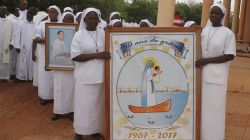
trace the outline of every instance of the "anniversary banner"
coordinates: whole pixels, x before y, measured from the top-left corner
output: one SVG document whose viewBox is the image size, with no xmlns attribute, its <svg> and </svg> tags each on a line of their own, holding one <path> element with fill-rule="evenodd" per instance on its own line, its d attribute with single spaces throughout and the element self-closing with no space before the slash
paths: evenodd
<svg viewBox="0 0 250 140">
<path fill-rule="evenodd" d="M 156 28 L 147 31 L 140 29 L 133 29 L 121 30 L 110 29 L 106 31 L 108 45 L 106 49 L 111 52 L 111 59 L 108 65 L 106 79 L 108 79 L 106 86 L 107 109 L 107 131 L 108 139 L 115 140 L 133 140 L 137 139 L 146 140 L 163 140 L 168 139 L 175 140 L 195 140 L 197 136 L 197 125 L 199 118 L 197 115 L 197 100 L 196 87 L 196 73 L 195 64 L 196 56 L 197 36 L 196 31 L 180 30 L 175 31 L 175 28 L 160 30 Z"/>
</svg>

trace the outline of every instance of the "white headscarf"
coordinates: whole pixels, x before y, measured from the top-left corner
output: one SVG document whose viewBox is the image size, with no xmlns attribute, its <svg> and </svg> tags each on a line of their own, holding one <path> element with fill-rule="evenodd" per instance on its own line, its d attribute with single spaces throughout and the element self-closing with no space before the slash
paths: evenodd
<svg viewBox="0 0 250 140">
<path fill-rule="evenodd" d="M 121 20 L 117 19 L 113 19 L 115 20 L 111 20 L 109 24 L 111 26 L 113 26 L 115 23 L 120 22 L 122 23 Z"/>
<path fill-rule="evenodd" d="M 53 5 L 48 8 L 49 10 L 53 8 L 54 9 L 57 11 L 58 15 L 57 18 L 59 23 L 60 22 L 62 21 L 61 16 L 61 12 L 59 8 L 55 5 Z M 50 20 L 50 18 L 48 17 L 49 22 Z"/>
<path fill-rule="evenodd" d="M 184 27 L 190 27 L 194 24 L 196 23 L 193 21 L 187 21 L 184 25 Z"/>
<path fill-rule="evenodd" d="M 89 12 L 93 12 L 97 13 L 98 16 L 98 9 L 94 8 L 85 8 L 87 9 L 83 10 L 80 24 L 79 29 L 80 30 L 82 30 L 86 28 L 86 25 L 83 19 L 84 19 Z M 99 19 L 99 16 L 98 17 Z"/>
<path fill-rule="evenodd" d="M 81 12 L 77 12 L 75 16 L 76 23 L 77 21 L 78 23 L 77 19 L 80 15 L 81 14 L 83 13 Z"/>
<path fill-rule="evenodd" d="M 224 15 L 224 16 L 221 21 L 221 25 L 225 26 L 224 25 L 224 23 L 227 11 L 223 4 L 217 3 L 213 4 L 210 8 L 210 12 L 212 8 L 216 6 L 217 7 L 219 7 Z M 207 23 L 206 27 L 211 27 L 212 25 L 212 21 L 211 23 L 210 17 Z"/>
<path fill-rule="evenodd" d="M 70 12 L 64 12 L 62 16 L 62 22 L 64 18 L 64 17 L 69 14 L 73 16 L 74 20 L 74 23 L 76 23 L 76 19 L 74 14 Z"/>
<path fill-rule="evenodd" d="M 98 9 L 97 8 L 99 18 L 100 20 L 100 22 L 98 26 L 101 28 L 103 28 L 107 26 L 106 20 L 105 22 L 101 17 L 101 11 Z"/>
<path fill-rule="evenodd" d="M 112 12 L 109 17 L 109 21 L 113 20 L 111 19 L 114 15 L 118 14 L 120 17 L 120 13 L 118 12 Z"/>
<path fill-rule="evenodd" d="M 147 23 L 149 27 L 154 27 L 154 26 L 148 19 L 144 19 L 140 21 L 139 25 L 143 22 Z"/>
<path fill-rule="evenodd" d="M 76 19 L 81 13 L 82 15 L 82 12 L 81 12 L 77 12 L 75 16 Z"/>
<path fill-rule="evenodd" d="M 97 9 L 98 13 L 97 13 L 99 18 L 101 19 L 101 13 L 99 9 Z"/>
<path fill-rule="evenodd" d="M 66 12 L 67 11 L 71 11 L 69 12 L 73 13 L 73 9 L 70 7 L 65 7 L 63 11 Z"/>
</svg>

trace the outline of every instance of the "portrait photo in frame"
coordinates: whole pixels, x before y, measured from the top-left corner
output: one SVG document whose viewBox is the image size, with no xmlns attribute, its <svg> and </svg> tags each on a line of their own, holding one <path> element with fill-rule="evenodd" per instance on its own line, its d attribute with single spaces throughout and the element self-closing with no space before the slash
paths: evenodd
<svg viewBox="0 0 250 140">
<path fill-rule="evenodd" d="M 45 68 L 48 70 L 73 70 L 75 66 L 74 62 L 70 59 L 71 45 L 71 43 L 75 34 L 78 29 L 78 25 L 76 24 L 54 23 L 46 23 L 45 26 L 45 37 L 46 41 L 45 46 L 45 57 L 46 59 L 45 64 Z"/>
<path fill-rule="evenodd" d="M 195 61 L 201 57 L 200 34 L 202 29 L 198 28 L 153 27 L 155 28 L 108 28 L 105 30 L 106 44 L 106 51 L 111 53 L 111 60 L 106 60 L 105 69 L 106 124 L 106 139 L 113 140 L 165 140 L 169 139 L 174 140 L 200 140 L 201 102 L 201 70 L 195 67 Z"/>
</svg>

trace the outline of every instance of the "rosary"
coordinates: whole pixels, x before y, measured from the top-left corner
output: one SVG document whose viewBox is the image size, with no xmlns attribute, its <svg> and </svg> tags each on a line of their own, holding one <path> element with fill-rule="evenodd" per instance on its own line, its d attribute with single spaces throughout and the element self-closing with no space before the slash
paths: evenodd
<svg viewBox="0 0 250 140">
<path fill-rule="evenodd" d="M 94 44 L 94 48 L 96 49 L 96 52 L 100 52 L 99 51 L 97 43 L 98 42 L 97 37 L 97 29 L 96 31 L 95 34 L 96 32 L 95 37 L 97 39 L 94 39 L 93 35 L 88 31 L 89 34 L 94 42 L 95 46 Z"/>
<path fill-rule="evenodd" d="M 216 28 L 216 29 L 212 35 L 210 37 L 210 33 L 211 29 L 210 27 L 208 35 L 208 39 L 206 47 L 206 51 L 208 51 L 209 45 L 213 37 L 218 30 L 220 28 Z"/>
</svg>

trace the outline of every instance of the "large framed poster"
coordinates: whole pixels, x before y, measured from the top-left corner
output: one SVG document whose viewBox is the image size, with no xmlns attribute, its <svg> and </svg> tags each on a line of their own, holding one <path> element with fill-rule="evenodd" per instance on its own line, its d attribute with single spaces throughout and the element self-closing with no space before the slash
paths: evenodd
<svg viewBox="0 0 250 140">
<path fill-rule="evenodd" d="M 110 140 L 200 140 L 200 105 L 201 91 L 200 70 L 195 68 L 195 60 L 200 58 L 200 28 L 169 28 L 110 28 L 106 29 L 106 51 L 111 52 L 111 60 L 106 62 L 106 125 L 107 129 L 106 138 Z"/>
</svg>

